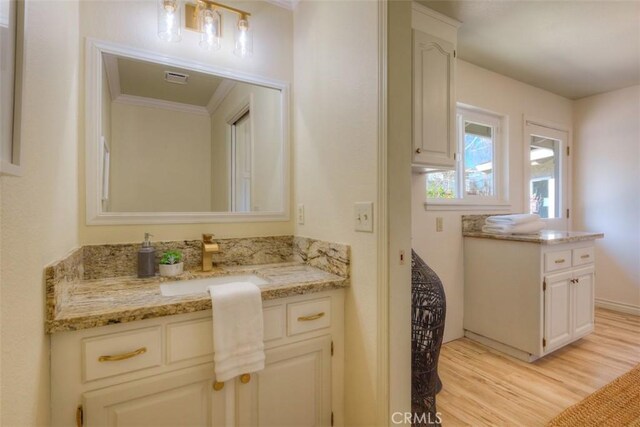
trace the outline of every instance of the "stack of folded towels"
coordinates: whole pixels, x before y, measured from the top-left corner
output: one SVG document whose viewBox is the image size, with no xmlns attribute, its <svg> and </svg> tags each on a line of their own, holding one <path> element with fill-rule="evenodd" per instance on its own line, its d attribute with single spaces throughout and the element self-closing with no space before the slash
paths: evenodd
<svg viewBox="0 0 640 427">
<path fill-rule="evenodd" d="M 544 228 L 545 224 L 537 214 L 511 214 L 509 215 L 503 215 L 491 216 L 486 219 L 482 231 L 486 233 L 497 234 L 536 234 Z"/>
</svg>

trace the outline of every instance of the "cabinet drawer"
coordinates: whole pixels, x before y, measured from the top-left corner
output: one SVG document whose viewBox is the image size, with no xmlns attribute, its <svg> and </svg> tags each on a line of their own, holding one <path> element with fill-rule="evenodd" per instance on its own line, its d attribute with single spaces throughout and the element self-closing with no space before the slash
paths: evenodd
<svg viewBox="0 0 640 427">
<path fill-rule="evenodd" d="M 579 248 L 573 250 L 572 260 L 573 266 L 577 266 L 594 263 L 594 247 L 585 247 L 583 248 Z"/>
<path fill-rule="evenodd" d="M 572 254 L 571 250 L 566 250 L 560 251 L 549 252 L 545 254 L 545 272 L 549 272 L 559 270 L 566 268 L 571 267 L 572 258 Z"/>
<path fill-rule="evenodd" d="M 287 306 L 288 330 L 289 336 L 330 327 L 331 323 L 331 302 L 330 298 L 324 298 L 290 304 Z"/>
<path fill-rule="evenodd" d="M 155 327 L 140 329 L 119 333 L 84 339 L 82 343 L 83 377 L 85 382 L 135 371 L 161 365 L 162 361 L 161 346 L 161 329 L 159 325 Z"/>
</svg>

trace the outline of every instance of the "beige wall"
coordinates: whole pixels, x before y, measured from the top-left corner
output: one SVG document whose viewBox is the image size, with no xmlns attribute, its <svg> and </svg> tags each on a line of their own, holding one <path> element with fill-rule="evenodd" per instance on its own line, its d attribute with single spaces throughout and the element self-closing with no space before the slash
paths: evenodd
<svg viewBox="0 0 640 427">
<path fill-rule="evenodd" d="M 212 172 L 214 185 L 212 189 L 212 211 L 226 211 L 230 209 L 229 204 L 230 153 L 229 152 L 231 136 L 228 121 L 251 97 L 254 109 L 250 113 L 253 130 L 253 152 L 252 211 L 281 211 L 283 193 L 282 184 L 282 155 L 283 139 L 281 123 L 281 93 L 277 90 L 249 84 L 237 83 L 211 117 L 212 135 Z"/>
<path fill-rule="evenodd" d="M 296 235 L 350 244 L 352 251 L 352 286 L 346 290 L 345 328 L 345 425 L 375 425 L 377 407 L 376 395 L 377 379 L 377 266 L 376 234 L 354 232 L 354 202 L 377 200 L 377 117 L 378 91 L 376 75 L 378 46 L 377 33 L 378 6 L 376 2 L 344 1 L 338 2 L 304 1 L 299 3 L 294 13 L 294 58 L 295 80 L 293 117 L 294 123 L 294 175 L 296 203 L 305 204 L 305 224 L 296 226 Z"/>
<path fill-rule="evenodd" d="M 209 116 L 159 108 L 127 104 L 116 101 L 111 104 L 111 141 L 110 210 L 114 212 L 206 212 L 210 210 L 211 202 L 211 121 Z"/>
<path fill-rule="evenodd" d="M 572 104 L 570 100 L 465 62 L 458 59 L 456 71 L 456 91 L 457 101 L 507 116 L 509 175 L 508 173 L 510 212 L 524 212 L 524 156 L 523 115 L 560 124 L 567 129 L 572 129 Z M 447 298 L 447 314 L 445 334 L 445 342 L 463 336 L 463 290 L 464 282 L 463 259 L 463 240 L 461 234 L 461 214 L 492 213 L 484 210 L 447 212 L 443 211 L 424 211 L 425 195 L 425 175 L 414 175 L 412 204 L 413 246 L 419 255 L 430 265 L 443 281 Z M 444 232 L 435 231 L 436 216 L 444 219 Z"/>
<path fill-rule="evenodd" d="M 198 34 L 184 31 L 181 43 L 164 43 L 157 36 L 157 4 L 152 1 L 82 1 L 80 5 L 80 22 L 81 54 L 84 58 L 84 37 L 90 37 L 182 58 L 206 63 L 225 68 L 283 81 L 293 81 L 292 44 L 292 12 L 277 6 L 260 1 L 242 2 L 242 7 L 252 13 L 251 22 L 255 33 L 253 58 L 243 59 L 233 56 L 233 19 L 225 19 L 224 40 L 221 50 L 212 54 L 202 50 L 198 45 Z M 84 154 L 84 115 L 81 115 L 81 139 L 79 184 L 81 192 L 80 207 L 80 234 L 81 244 L 142 241 L 145 230 L 153 233 L 156 240 L 163 240 L 200 238 L 202 232 L 211 232 L 220 237 L 279 235 L 293 233 L 293 221 L 254 223 L 114 226 L 85 226 Z M 80 87 L 84 89 L 84 63 L 81 63 Z M 84 92 L 80 99 L 82 112 L 84 107 Z"/>
<path fill-rule="evenodd" d="M 606 238 L 596 241 L 596 299 L 605 302 L 612 302 L 640 312 L 640 200 L 638 187 L 640 180 L 640 85 L 581 99 L 575 102 L 574 115 L 575 142 L 574 147 L 574 224 L 577 229 L 604 232 Z"/>
<path fill-rule="evenodd" d="M 72 248 L 78 245 L 78 156 L 78 79 L 79 61 L 78 2 L 26 2 L 26 22 L 24 86 L 22 104 L 22 156 L 23 177 L 0 177 L 2 199 L 1 214 L 1 271 L 2 291 L 0 333 L 2 344 L 0 406 L 0 424 L 4 426 L 26 426 L 47 425 L 49 421 L 49 339 L 44 333 L 45 320 L 43 270 L 45 265 L 61 257 Z"/>
</svg>

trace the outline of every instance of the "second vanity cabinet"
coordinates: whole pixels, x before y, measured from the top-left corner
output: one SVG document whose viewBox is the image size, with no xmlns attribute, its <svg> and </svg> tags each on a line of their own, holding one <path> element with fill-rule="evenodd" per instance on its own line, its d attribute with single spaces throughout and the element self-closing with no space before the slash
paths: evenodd
<svg viewBox="0 0 640 427">
<path fill-rule="evenodd" d="M 335 417 L 336 425 L 342 420 L 343 322 L 344 303 L 342 289 L 272 300 L 263 302 L 265 351 L 265 370 L 222 383 L 216 383 L 213 362 L 211 310 L 194 313 L 169 316 L 78 331 L 56 333 L 52 337 L 52 425 L 119 426 L 303 426 L 330 425 Z"/>
<path fill-rule="evenodd" d="M 487 238 L 465 237 L 465 274 L 464 327 L 466 336 L 518 358 L 528 361 L 532 361 L 549 353 L 592 332 L 594 327 L 594 300 L 595 280 L 593 240 L 555 244 L 545 244 Z"/>
</svg>

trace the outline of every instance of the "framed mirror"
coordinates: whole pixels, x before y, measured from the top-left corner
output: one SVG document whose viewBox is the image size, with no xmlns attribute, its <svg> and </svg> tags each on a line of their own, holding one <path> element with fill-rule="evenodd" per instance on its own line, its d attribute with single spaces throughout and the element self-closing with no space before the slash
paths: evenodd
<svg viewBox="0 0 640 427">
<path fill-rule="evenodd" d="M 86 207 L 88 224 L 192 223 L 289 220 L 289 89 L 286 83 L 217 68 L 213 66 L 88 39 L 86 73 Z"/>
</svg>

